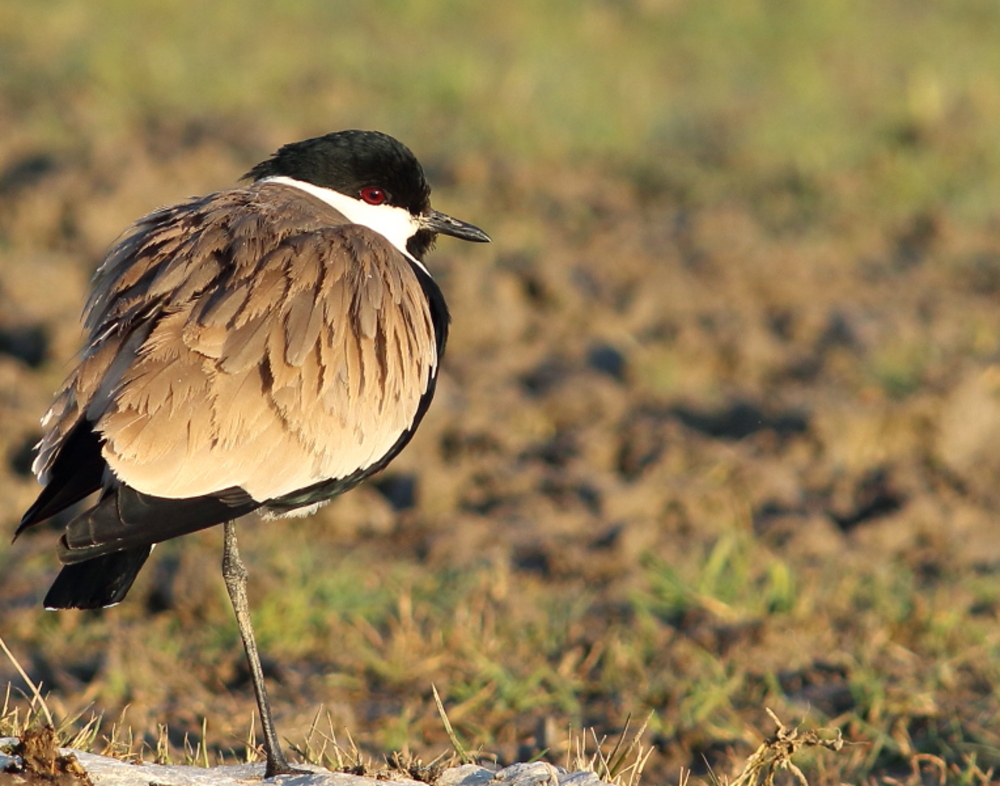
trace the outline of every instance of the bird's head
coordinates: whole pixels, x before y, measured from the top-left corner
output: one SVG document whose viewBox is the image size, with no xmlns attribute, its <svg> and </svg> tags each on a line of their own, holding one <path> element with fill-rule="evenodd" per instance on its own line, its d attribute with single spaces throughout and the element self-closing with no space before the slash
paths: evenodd
<svg viewBox="0 0 1000 786">
<path fill-rule="evenodd" d="M 254 167 L 243 178 L 255 181 L 270 179 L 292 181 L 335 207 L 352 222 L 365 225 L 385 236 L 391 242 L 420 261 L 433 244 L 437 234 L 443 234 L 474 242 L 490 242 L 488 235 L 477 227 L 435 210 L 430 205 L 430 189 L 418 160 L 406 146 L 388 135 L 374 131 L 348 130 L 285 145 L 270 158 Z"/>
</svg>

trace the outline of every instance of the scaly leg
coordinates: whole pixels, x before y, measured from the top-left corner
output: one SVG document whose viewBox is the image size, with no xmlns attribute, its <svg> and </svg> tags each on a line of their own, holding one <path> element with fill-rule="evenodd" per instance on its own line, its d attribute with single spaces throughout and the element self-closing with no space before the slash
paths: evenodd
<svg viewBox="0 0 1000 786">
<path fill-rule="evenodd" d="M 246 589 L 248 572 L 239 555 L 234 522 L 230 521 L 224 524 L 225 538 L 222 572 L 234 611 L 250 670 L 263 730 L 265 752 L 267 759 L 265 778 L 288 774 L 299 774 L 303 772 L 290 766 L 283 754 L 273 722 L 262 669 L 250 618 Z"/>
</svg>

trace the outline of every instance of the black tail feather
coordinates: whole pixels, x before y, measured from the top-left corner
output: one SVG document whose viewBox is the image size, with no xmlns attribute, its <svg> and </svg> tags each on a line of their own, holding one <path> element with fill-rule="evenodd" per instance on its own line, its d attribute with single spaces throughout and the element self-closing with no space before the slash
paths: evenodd
<svg viewBox="0 0 1000 786">
<path fill-rule="evenodd" d="M 239 488 L 230 489 L 210 495 L 185 499 L 161 498 L 141 493 L 127 486 L 119 486 L 106 494 L 95 507 L 80 515 L 69 524 L 60 543 L 59 558 L 65 564 L 80 563 L 127 549 L 144 547 L 235 519 L 258 508 L 260 504 Z"/>
<path fill-rule="evenodd" d="M 96 609 L 119 603 L 126 595 L 147 558 L 152 550 L 152 546 L 146 545 L 119 551 L 82 562 L 64 566 L 44 599 L 44 606 L 49 609 Z"/>
<path fill-rule="evenodd" d="M 166 499 L 143 494 L 126 485 L 106 490 L 97 504 L 71 521 L 60 541 L 59 556 L 64 565 L 44 600 L 45 607 L 52 609 L 94 609 L 116 604 L 124 598 L 156 543 L 237 518 L 259 507 L 258 503 L 239 488 L 190 499 Z"/>
</svg>

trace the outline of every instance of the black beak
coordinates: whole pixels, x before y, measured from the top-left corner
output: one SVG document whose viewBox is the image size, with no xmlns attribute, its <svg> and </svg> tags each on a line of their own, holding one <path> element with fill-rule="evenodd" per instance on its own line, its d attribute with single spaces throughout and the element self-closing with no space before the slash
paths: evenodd
<svg viewBox="0 0 1000 786">
<path fill-rule="evenodd" d="M 430 210 L 421 220 L 421 227 L 435 233 L 449 235 L 461 239 L 474 242 L 491 242 L 490 238 L 484 231 L 473 225 L 459 220 L 435 210 Z"/>
</svg>

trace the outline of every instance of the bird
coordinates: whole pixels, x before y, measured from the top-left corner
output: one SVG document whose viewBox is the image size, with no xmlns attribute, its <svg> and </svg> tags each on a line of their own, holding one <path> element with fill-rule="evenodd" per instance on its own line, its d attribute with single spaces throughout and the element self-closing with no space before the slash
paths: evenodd
<svg viewBox="0 0 1000 786">
<path fill-rule="evenodd" d="M 433 398 L 449 328 L 448 305 L 423 260 L 439 234 L 474 242 L 491 242 L 484 230 L 430 208 L 430 187 L 415 155 L 394 137 L 372 130 L 345 130 L 287 144 L 242 177 L 243 184 L 156 210 L 137 221 L 112 245 L 95 272 L 84 310 L 85 341 L 78 360 L 45 416 L 32 470 L 43 488 L 22 519 L 13 537 L 90 497 L 91 505 L 71 518 L 58 542 L 61 570 L 44 599 L 46 609 L 95 609 L 122 602 L 156 543 L 221 524 L 224 529 L 222 572 L 245 650 L 263 729 L 267 778 L 297 772 L 285 759 L 276 733 L 250 617 L 246 591 L 248 575 L 238 551 L 235 520 L 252 512 L 273 518 L 307 514 L 384 468 L 409 442 Z"/>
</svg>

